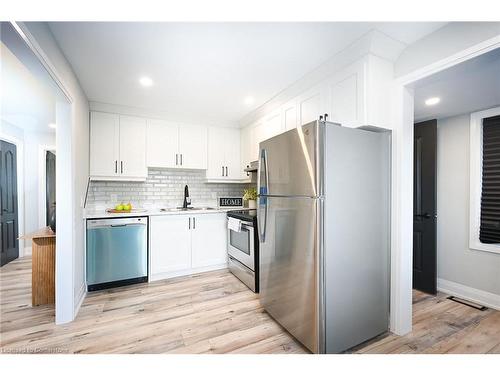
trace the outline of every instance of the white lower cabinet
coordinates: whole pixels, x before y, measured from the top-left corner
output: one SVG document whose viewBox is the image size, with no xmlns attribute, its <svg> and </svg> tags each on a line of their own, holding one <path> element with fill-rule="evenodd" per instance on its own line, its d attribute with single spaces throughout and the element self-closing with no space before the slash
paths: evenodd
<svg viewBox="0 0 500 375">
<path fill-rule="evenodd" d="M 187 270 L 191 268 L 191 232 L 188 226 L 188 216 L 184 215 L 170 215 L 166 216 L 153 216 L 150 220 L 150 257 L 151 265 L 150 267 L 151 275 L 168 274 Z"/>
<path fill-rule="evenodd" d="M 150 221 L 150 281 L 157 280 L 227 267 L 226 213 L 215 213 L 213 214 L 151 216 Z"/>
<path fill-rule="evenodd" d="M 203 214 L 193 216 L 193 227 L 191 239 L 191 249 L 192 253 L 191 262 L 192 268 L 197 268 L 223 264 L 227 263 L 227 220 L 225 214 Z"/>
</svg>

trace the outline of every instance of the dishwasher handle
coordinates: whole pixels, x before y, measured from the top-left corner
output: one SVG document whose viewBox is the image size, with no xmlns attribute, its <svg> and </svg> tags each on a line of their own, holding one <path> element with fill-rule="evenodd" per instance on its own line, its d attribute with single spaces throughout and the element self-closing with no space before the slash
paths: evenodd
<svg viewBox="0 0 500 375">
<path fill-rule="evenodd" d="M 125 218 L 103 219 L 97 219 L 87 220 L 87 229 L 100 228 L 110 228 L 130 226 L 147 226 L 147 217 L 142 217 L 140 218 Z"/>
</svg>

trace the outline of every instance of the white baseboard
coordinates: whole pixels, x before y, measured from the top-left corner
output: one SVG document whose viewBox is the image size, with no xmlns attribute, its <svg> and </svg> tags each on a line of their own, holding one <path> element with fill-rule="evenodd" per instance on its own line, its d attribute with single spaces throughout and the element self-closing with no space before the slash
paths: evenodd
<svg viewBox="0 0 500 375">
<path fill-rule="evenodd" d="M 86 285 L 87 284 L 83 283 L 75 299 L 74 314 L 73 319 L 75 319 L 82 304 L 86 296 Z"/>
<path fill-rule="evenodd" d="M 24 247 L 22 257 L 29 256 L 33 255 L 32 254 L 32 247 L 30 246 L 28 247 Z"/>
<path fill-rule="evenodd" d="M 469 287 L 461 284 L 446 280 L 438 278 L 437 283 L 437 289 L 442 292 L 451 295 L 465 299 L 493 309 L 500 310 L 500 295 Z"/>
<path fill-rule="evenodd" d="M 224 269 L 228 267 L 227 263 L 209 266 L 190 269 L 180 271 L 168 272 L 154 274 L 150 274 L 148 278 L 150 282 L 177 277 L 190 275 L 217 270 Z"/>
</svg>

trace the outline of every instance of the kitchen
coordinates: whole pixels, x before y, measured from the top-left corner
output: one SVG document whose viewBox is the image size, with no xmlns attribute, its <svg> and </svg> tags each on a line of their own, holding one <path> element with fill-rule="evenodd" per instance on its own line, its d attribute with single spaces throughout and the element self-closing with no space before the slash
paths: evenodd
<svg viewBox="0 0 500 375">
<path fill-rule="evenodd" d="M 400 166 L 412 159 L 400 158 L 402 134 L 394 123 L 393 92 L 395 60 L 414 44 L 454 27 L 445 23 L 400 24 L 395 28 L 388 24 L 323 25 L 317 29 L 311 24 L 277 25 L 77 23 L 68 22 L 26 23 L 19 26 L 26 35 L 51 35 L 80 82 L 89 101 L 82 108 L 81 155 L 73 154 L 73 164 L 82 173 L 72 190 L 73 252 L 56 251 L 59 258 L 72 262 L 72 274 L 59 273 L 59 291 L 70 289 L 71 299 L 56 297 L 55 321 L 47 338 L 28 323 L 23 328 L 36 334 L 33 340 L 12 330 L 4 338 L 9 347 L 51 345 L 62 335 L 72 340 L 61 345 L 71 353 L 349 353 L 363 350 L 363 345 L 407 335 L 412 329 L 411 263 L 407 257 L 408 240 L 400 243 L 408 224 L 398 216 L 408 207 L 397 199 L 408 193 Z M 260 49 L 288 37 L 291 44 L 268 61 Z M 257 74 L 248 68 L 268 63 L 262 84 L 262 94 L 249 89 Z M 328 40 L 336 46 L 310 59 L 303 52 L 325 44 Z M 154 48 L 143 40 L 160 42 L 164 37 L 177 53 Z M 246 59 L 251 60 L 230 83 L 225 74 Z M 200 66 L 192 63 L 203 54 L 214 65 Z M 296 33 L 307 33 L 297 54 Z M 346 33 L 342 42 L 327 39 L 341 31 Z M 259 36 L 250 42 L 242 36 L 250 31 Z M 241 46 L 234 42 L 231 31 L 247 43 Z M 62 319 L 57 310 L 64 306 L 70 312 Z M 285 64 L 295 59 L 302 61 L 300 67 Z M 283 78 L 274 67 L 283 66 Z"/>
</svg>

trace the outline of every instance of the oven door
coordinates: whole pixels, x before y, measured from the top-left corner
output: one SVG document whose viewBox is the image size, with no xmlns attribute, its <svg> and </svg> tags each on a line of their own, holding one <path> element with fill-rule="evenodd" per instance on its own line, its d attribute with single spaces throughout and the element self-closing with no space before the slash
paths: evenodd
<svg viewBox="0 0 500 375">
<path fill-rule="evenodd" d="M 254 257 L 254 230 L 253 225 L 242 222 L 241 231 L 239 232 L 234 231 L 228 228 L 228 254 L 234 258 L 253 271 L 255 270 Z"/>
</svg>

